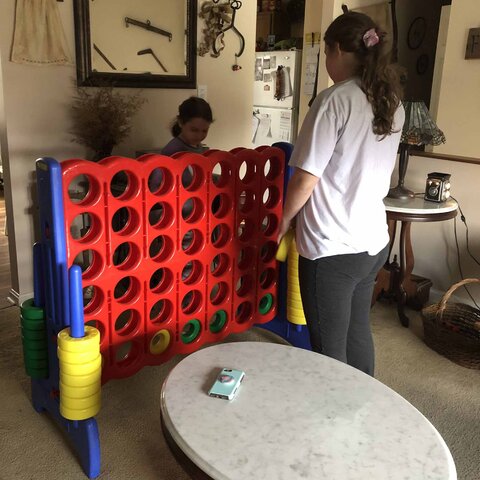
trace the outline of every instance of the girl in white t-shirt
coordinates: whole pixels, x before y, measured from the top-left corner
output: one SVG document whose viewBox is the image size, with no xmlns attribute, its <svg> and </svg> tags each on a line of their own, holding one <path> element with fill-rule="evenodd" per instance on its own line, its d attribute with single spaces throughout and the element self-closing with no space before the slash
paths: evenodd
<svg viewBox="0 0 480 480">
<path fill-rule="evenodd" d="M 289 182 L 278 241 L 284 236 L 295 217 L 297 246 L 299 253 L 299 278 L 303 305 L 313 350 L 347 363 L 371 375 L 374 369 L 374 353 L 369 321 L 369 311 L 376 275 L 387 259 L 389 238 L 383 199 L 388 192 L 404 119 L 404 112 L 401 102 L 402 91 L 397 71 L 389 62 L 385 50 L 384 36 L 370 17 L 357 12 L 347 12 L 334 20 L 325 33 L 326 70 L 335 83 L 316 97 L 304 121 L 290 161 L 294 172 Z"/>
</svg>

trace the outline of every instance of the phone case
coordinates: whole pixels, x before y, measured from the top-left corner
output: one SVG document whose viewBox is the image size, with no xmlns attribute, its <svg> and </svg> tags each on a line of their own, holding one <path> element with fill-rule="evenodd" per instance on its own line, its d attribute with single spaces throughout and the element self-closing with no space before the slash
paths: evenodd
<svg viewBox="0 0 480 480">
<path fill-rule="evenodd" d="M 244 371 L 233 369 L 223 368 L 217 377 L 214 383 L 210 389 L 208 393 L 211 396 L 228 400 L 232 400 L 235 396 L 240 385 L 245 375 Z"/>
</svg>

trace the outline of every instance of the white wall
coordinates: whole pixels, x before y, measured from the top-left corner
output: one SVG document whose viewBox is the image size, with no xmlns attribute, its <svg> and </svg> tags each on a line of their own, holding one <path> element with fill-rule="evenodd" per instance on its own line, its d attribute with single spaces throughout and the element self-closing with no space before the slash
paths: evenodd
<svg viewBox="0 0 480 480">
<path fill-rule="evenodd" d="M 426 175 L 430 172 L 439 171 L 451 174 L 452 194 L 459 202 L 465 216 L 469 230 L 469 240 L 470 252 L 480 262 L 480 219 L 478 193 L 480 189 L 480 154 L 479 131 L 475 124 L 480 112 L 480 60 L 464 60 L 468 30 L 480 25 L 480 5 L 478 0 L 453 0 L 450 9 L 450 14 L 442 75 L 439 89 L 437 123 L 444 132 L 447 140 L 445 144 L 434 148 L 434 152 L 454 155 L 476 157 L 479 164 L 472 164 L 419 157 L 411 157 L 406 177 L 406 185 L 416 192 L 424 191 Z M 421 224 L 417 223 L 412 225 L 412 241 L 416 261 L 415 272 L 432 280 L 434 289 L 441 291 L 445 290 L 460 279 L 454 233 L 454 220 L 448 222 Z M 480 267 L 470 256 L 466 250 L 466 227 L 457 217 L 457 228 L 461 263 L 465 277 L 480 277 Z M 463 289 L 455 293 L 465 301 L 469 301 L 466 293 Z M 478 286 L 470 288 L 478 302 L 480 298 Z"/>
<path fill-rule="evenodd" d="M 6 131 L 1 124 L 2 110 L 0 101 L 0 138 L 2 142 L 2 159 L 6 173 L 6 199 L 12 279 L 12 297 L 18 302 L 32 295 L 32 246 L 35 238 L 36 198 L 33 189 L 33 175 L 36 157 L 50 156 L 60 160 L 76 157 L 86 157 L 84 149 L 70 140 L 68 111 L 74 88 L 75 68 L 71 66 L 36 67 L 11 63 L 9 59 L 14 26 L 15 0 L 2 0 L 0 7 L 0 51 L 3 77 L 4 115 L 6 122 Z M 249 144 L 251 133 L 251 112 L 253 101 L 252 83 L 254 68 L 254 50 L 256 7 L 255 2 L 243 2 L 242 8 L 237 12 L 236 26 L 246 39 L 245 51 L 238 62 L 243 68 L 235 73 L 231 68 L 235 60 L 234 53 L 238 51 L 240 41 L 232 31 L 227 32 L 224 39 L 226 46 L 219 58 L 197 57 L 197 83 L 207 86 L 208 100 L 212 106 L 215 120 L 207 140 L 211 147 L 226 149 Z M 196 90 L 156 89 L 145 89 L 142 94 L 149 100 L 135 119 L 130 139 L 116 148 L 113 153 L 132 157 L 137 149 L 161 147 L 170 139 L 169 124 L 176 114 L 179 103 L 189 96 L 195 94 Z M 74 51 L 73 2 L 57 3 L 61 15 L 68 43 L 73 56 Z M 199 18 L 198 30 L 203 26 Z M 8 143 L 8 152 L 3 153 Z"/>
<path fill-rule="evenodd" d="M 480 27 L 480 2 L 476 0 L 453 0 L 450 10 L 446 47 L 445 49 L 441 83 L 441 94 L 439 98 L 437 117 L 437 123 L 444 132 L 446 137 L 446 143 L 433 149 L 433 152 L 480 158 L 480 154 L 478 121 L 480 110 L 480 59 L 465 59 L 465 54 L 469 29 Z"/>
</svg>

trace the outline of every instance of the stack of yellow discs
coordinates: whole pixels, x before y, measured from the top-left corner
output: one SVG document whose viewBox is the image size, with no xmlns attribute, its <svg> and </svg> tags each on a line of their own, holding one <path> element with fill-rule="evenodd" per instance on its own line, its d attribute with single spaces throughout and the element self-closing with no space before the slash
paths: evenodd
<svg viewBox="0 0 480 480">
<path fill-rule="evenodd" d="M 94 416 L 99 412 L 101 404 L 101 372 L 100 333 L 95 327 L 85 326 L 85 337 L 75 338 L 71 337 L 69 327 L 59 332 L 57 354 L 59 359 L 60 377 L 59 387 L 60 391 L 60 412 L 63 417 L 70 420 L 83 420 Z"/>
<path fill-rule="evenodd" d="M 296 325 L 305 325 L 306 321 L 303 309 L 298 276 L 298 261 L 299 255 L 296 246 L 296 241 L 292 238 L 288 252 L 287 277 L 287 320 Z"/>
</svg>

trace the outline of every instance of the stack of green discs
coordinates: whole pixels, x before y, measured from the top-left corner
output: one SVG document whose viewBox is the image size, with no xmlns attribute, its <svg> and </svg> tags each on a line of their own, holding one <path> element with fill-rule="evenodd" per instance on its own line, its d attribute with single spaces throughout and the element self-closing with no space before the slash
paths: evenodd
<svg viewBox="0 0 480 480">
<path fill-rule="evenodd" d="M 39 379 L 48 377 L 48 349 L 46 325 L 43 308 L 36 307 L 33 302 L 32 298 L 22 303 L 21 308 L 21 319 L 22 341 L 26 374 L 33 378 Z"/>
</svg>

